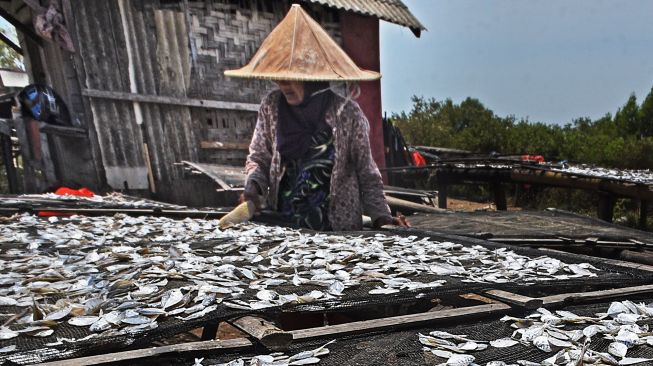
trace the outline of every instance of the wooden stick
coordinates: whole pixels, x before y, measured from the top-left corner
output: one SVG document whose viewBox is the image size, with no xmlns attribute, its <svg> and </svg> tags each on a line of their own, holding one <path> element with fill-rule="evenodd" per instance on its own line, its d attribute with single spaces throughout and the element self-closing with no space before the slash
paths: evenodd
<svg viewBox="0 0 653 366">
<path fill-rule="evenodd" d="M 105 354 L 50 362 L 39 364 L 42 366 L 77 366 L 94 365 L 139 359 L 164 355 L 170 353 L 193 352 L 201 351 L 224 350 L 234 351 L 251 347 L 252 343 L 249 340 L 242 338 L 237 339 L 223 340 L 212 340 L 200 342 L 194 342 L 142 349 Z"/>
<path fill-rule="evenodd" d="M 228 322 L 244 332 L 253 337 L 265 347 L 270 350 L 275 351 L 284 351 L 288 349 L 293 339 L 293 334 L 280 329 L 270 322 L 262 318 L 251 316 L 244 316 L 244 317 Z"/>
<path fill-rule="evenodd" d="M 351 334 L 391 329 L 397 329 L 441 321 L 465 319 L 503 313 L 511 309 L 509 305 L 499 303 L 495 303 L 440 311 L 406 315 L 363 321 L 320 327 L 291 331 L 295 340 L 335 335 L 340 336 Z"/>
<path fill-rule="evenodd" d="M 581 260 L 597 261 L 616 266 L 632 269 L 640 270 L 649 272 L 653 272 L 653 266 L 641 264 L 627 262 L 618 260 L 601 258 L 594 257 L 581 254 L 573 253 L 573 255 L 576 259 Z M 540 251 L 549 252 L 557 254 L 564 254 L 568 255 L 571 253 L 548 248 L 539 248 Z"/>
<path fill-rule="evenodd" d="M 501 290 L 492 290 L 484 292 L 486 296 L 500 301 L 518 306 L 518 307 L 530 310 L 540 308 L 543 304 L 543 300 L 538 298 L 533 298 Z"/>
<path fill-rule="evenodd" d="M 643 285 L 641 286 L 629 287 L 607 290 L 603 290 L 588 292 L 570 293 L 547 296 L 539 298 L 546 305 L 554 305 L 569 302 L 586 302 L 594 300 L 605 300 L 611 298 L 626 296 L 631 295 L 653 293 L 653 285 Z"/>
<path fill-rule="evenodd" d="M 147 103 L 174 105 L 216 109 L 237 110 L 257 112 L 259 108 L 258 104 L 198 99 L 183 98 L 167 96 L 151 95 L 132 93 L 109 91 L 96 90 L 92 89 L 83 89 L 81 95 L 92 98 L 132 101 Z"/>
</svg>

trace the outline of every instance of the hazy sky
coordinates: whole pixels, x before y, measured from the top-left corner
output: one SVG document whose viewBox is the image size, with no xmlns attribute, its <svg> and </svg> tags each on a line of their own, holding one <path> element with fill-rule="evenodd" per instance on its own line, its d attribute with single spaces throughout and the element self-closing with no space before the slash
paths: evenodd
<svg viewBox="0 0 653 366">
<path fill-rule="evenodd" d="M 389 113 L 410 110 L 412 94 L 442 100 L 448 98 L 458 102 L 469 96 L 478 99 L 499 116 L 514 115 L 518 118 L 528 118 L 531 122 L 566 123 L 577 117 L 599 118 L 608 112 L 613 113 L 624 104 L 631 93 L 636 93 L 639 103 L 653 87 L 653 0 L 402 0 L 427 29 L 420 38 L 416 38 L 409 29 L 381 21 L 381 58 L 383 109 Z"/>
</svg>

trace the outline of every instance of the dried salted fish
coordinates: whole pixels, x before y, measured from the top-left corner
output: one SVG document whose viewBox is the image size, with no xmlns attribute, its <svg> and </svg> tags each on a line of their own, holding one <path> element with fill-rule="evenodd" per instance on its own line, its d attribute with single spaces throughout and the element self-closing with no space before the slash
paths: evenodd
<svg viewBox="0 0 653 366">
<path fill-rule="evenodd" d="M 1 296 L 0 297 L 0 306 L 15 306 L 17 303 L 18 302 L 14 299 L 9 297 Z"/>
<path fill-rule="evenodd" d="M 631 365 L 638 364 L 640 363 L 653 361 L 653 359 L 647 358 L 624 358 L 620 360 L 619 361 L 619 365 Z"/>
<path fill-rule="evenodd" d="M 609 344 L 608 349 L 608 353 L 609 353 L 614 356 L 621 358 L 625 357 L 628 350 L 628 347 L 624 344 L 620 342 L 613 342 Z"/>
<path fill-rule="evenodd" d="M 503 338 L 495 340 L 489 342 L 492 347 L 499 348 L 504 348 L 511 347 L 517 344 L 519 344 L 519 342 L 514 340 L 510 338 Z"/>
<path fill-rule="evenodd" d="M 161 300 L 161 308 L 165 310 L 178 304 L 182 301 L 184 296 L 180 289 L 176 288 L 168 291 L 164 294 Z"/>
<path fill-rule="evenodd" d="M 216 310 L 218 304 L 246 310 L 291 304 L 306 304 L 324 300 L 337 301 L 352 288 L 373 288 L 371 294 L 387 295 L 403 291 L 415 291 L 419 297 L 428 289 L 443 285 L 450 275 L 467 282 L 507 282 L 526 283 L 556 280 L 555 276 L 572 278 L 592 275 L 599 270 L 583 264 L 567 264 L 549 257 L 528 258 L 504 248 L 492 249 L 411 236 L 404 237 L 387 235 L 347 236 L 330 233 L 307 233 L 285 228 L 247 224 L 219 231 L 217 221 L 196 219 L 175 220 L 159 217 L 131 217 L 124 215 L 109 217 L 61 217 L 51 222 L 27 214 L 16 216 L 15 223 L 0 226 L 0 236 L 26 246 L 5 258 L 17 258 L 10 261 L 0 257 L 0 283 L 9 286 L 14 283 L 25 284 L 26 291 L 21 293 L 0 293 L 0 302 L 33 306 L 30 322 L 45 318 L 55 324 L 65 321 L 78 326 L 87 326 L 94 332 L 112 334 L 147 330 L 169 317 L 195 319 Z M 275 287 L 290 284 L 317 287 L 308 293 L 279 295 Z M 460 347 L 482 349 L 486 344 L 471 340 L 456 340 Z M 425 281 L 415 280 L 419 273 L 442 277 Z M 52 305 L 52 295 L 65 297 L 68 301 Z M 184 282 L 182 288 L 170 289 L 172 281 Z M 189 245 L 189 243 L 210 243 L 211 247 Z"/>
<path fill-rule="evenodd" d="M 454 354 L 447 360 L 446 365 L 455 366 L 467 366 L 471 364 L 475 361 L 475 357 L 471 355 L 461 354 Z"/>
<path fill-rule="evenodd" d="M 539 349 L 545 352 L 551 352 L 552 350 L 551 345 L 549 341 L 549 337 L 547 336 L 541 335 L 536 337 L 532 340 L 533 344 L 534 345 Z"/>
<path fill-rule="evenodd" d="M 11 345 L 4 347 L 0 348 L 0 353 L 6 353 L 13 352 L 17 350 L 17 346 L 15 345 Z"/>
<path fill-rule="evenodd" d="M 47 320 L 59 320 L 64 318 L 69 315 L 72 309 L 71 307 L 66 307 L 66 308 L 55 311 L 46 315 L 44 319 Z"/>
<path fill-rule="evenodd" d="M 20 334 L 19 333 L 10 329 L 6 327 L 0 327 L 0 340 L 5 340 L 13 338 L 18 336 Z"/>
<path fill-rule="evenodd" d="M 77 326 L 89 326 L 94 323 L 98 321 L 100 318 L 96 316 L 77 316 L 79 317 L 74 317 L 69 319 L 67 322 L 72 325 Z"/>
<path fill-rule="evenodd" d="M 453 354 L 453 352 L 445 350 L 434 348 L 429 351 L 434 355 L 438 357 L 449 359 Z"/>
</svg>

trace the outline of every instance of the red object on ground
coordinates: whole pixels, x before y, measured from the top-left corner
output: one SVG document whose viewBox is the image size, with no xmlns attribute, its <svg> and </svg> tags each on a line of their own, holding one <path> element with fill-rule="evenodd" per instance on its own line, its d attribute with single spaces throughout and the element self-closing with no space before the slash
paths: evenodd
<svg viewBox="0 0 653 366">
<path fill-rule="evenodd" d="M 60 187 L 54 192 L 56 195 L 60 195 L 65 196 L 65 195 L 87 197 L 91 197 L 95 196 L 94 192 L 86 188 L 73 189 L 66 187 Z M 48 211 L 41 211 L 37 213 L 39 217 L 62 216 L 72 216 L 72 213 L 63 213 Z"/>
<path fill-rule="evenodd" d="M 426 166 L 426 161 L 424 157 L 417 151 L 413 151 L 411 154 L 411 157 L 413 161 L 414 166 L 420 167 L 422 166 Z"/>
<path fill-rule="evenodd" d="M 543 156 L 541 155 L 522 155 L 521 158 L 522 161 L 532 161 L 536 162 L 540 164 L 544 164 L 545 162 L 545 160 Z"/>
<path fill-rule="evenodd" d="M 91 197 L 95 196 L 94 192 L 84 187 L 84 188 L 77 189 L 77 190 L 66 187 L 59 187 L 54 193 L 57 195 L 69 195 L 76 196 Z"/>
</svg>

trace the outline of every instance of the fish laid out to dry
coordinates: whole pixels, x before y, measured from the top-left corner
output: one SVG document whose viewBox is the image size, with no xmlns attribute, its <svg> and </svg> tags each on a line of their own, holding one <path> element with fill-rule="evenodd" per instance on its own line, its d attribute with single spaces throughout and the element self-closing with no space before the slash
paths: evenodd
<svg viewBox="0 0 653 366">
<path fill-rule="evenodd" d="M 428 335 L 418 334 L 418 339 L 425 347 L 425 351 L 446 360 L 445 365 L 467 366 L 474 365 L 475 358 L 471 352 L 484 350 L 489 347 L 502 348 L 511 347 L 519 344 L 530 347 L 535 347 L 545 353 L 555 353 L 539 362 L 521 360 L 514 364 L 497 361 L 488 362 L 485 366 L 534 365 L 548 366 L 567 365 L 594 365 L 614 366 L 639 364 L 644 365 L 653 364 L 653 358 L 628 357 L 627 353 L 631 349 L 639 347 L 650 347 L 653 352 L 653 335 L 647 324 L 653 319 L 653 304 L 635 303 L 627 300 L 622 302 L 612 302 L 606 313 L 599 313 L 594 316 L 580 316 L 568 311 L 552 311 L 542 308 L 523 319 L 506 316 L 500 320 L 510 323 L 515 330 L 510 338 L 500 338 L 489 342 L 469 339 L 464 335 L 456 335 L 436 330 Z M 607 352 L 597 352 L 590 348 L 592 341 L 600 338 L 610 341 Z M 565 329 L 572 325 L 574 329 Z"/>
<path fill-rule="evenodd" d="M 422 238 L 384 235 L 360 236 L 302 232 L 292 229 L 251 224 L 243 224 L 224 230 L 219 229 L 217 220 L 184 219 L 179 220 L 157 217 L 132 217 L 121 215 L 110 217 L 51 217 L 46 219 L 24 214 L 0 221 L 0 306 L 10 307 L 14 313 L 3 311 L 2 323 L 13 317 L 0 331 L 0 340 L 18 337 L 57 337 L 50 345 L 73 341 L 58 336 L 56 324 L 66 323 L 71 326 L 86 328 L 92 335 L 134 334 L 156 328 L 166 318 L 188 321 L 205 317 L 223 306 L 247 310 L 328 300 L 336 301 L 363 283 L 371 283 L 369 294 L 382 296 L 403 291 L 418 291 L 442 286 L 452 278 L 471 283 L 530 283 L 596 276 L 597 269 L 586 263 L 568 264 L 546 256 L 530 258 L 504 248 L 493 250 L 479 245 L 471 246 Z"/>
<path fill-rule="evenodd" d="M 290 356 L 280 352 L 274 353 L 267 355 L 259 355 L 249 358 L 238 358 L 227 363 L 215 364 L 211 364 L 208 366 L 243 366 L 247 365 L 252 366 L 294 366 L 318 364 L 324 356 L 328 355 L 330 352 L 327 346 L 335 341 L 331 341 L 313 350 L 299 352 L 299 353 Z M 206 366 L 203 359 L 195 359 L 194 366 Z"/>
</svg>

